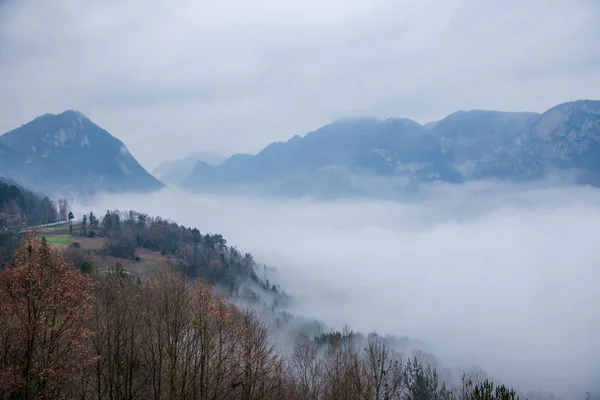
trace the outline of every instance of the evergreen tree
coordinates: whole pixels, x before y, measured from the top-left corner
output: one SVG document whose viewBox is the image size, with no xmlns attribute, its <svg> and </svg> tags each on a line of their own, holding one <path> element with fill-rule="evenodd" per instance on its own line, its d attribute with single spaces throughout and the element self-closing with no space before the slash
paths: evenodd
<svg viewBox="0 0 600 400">
<path fill-rule="evenodd" d="M 81 234 L 84 236 L 88 235 L 87 234 L 87 215 L 84 215 L 82 220 L 81 227 Z"/>
</svg>

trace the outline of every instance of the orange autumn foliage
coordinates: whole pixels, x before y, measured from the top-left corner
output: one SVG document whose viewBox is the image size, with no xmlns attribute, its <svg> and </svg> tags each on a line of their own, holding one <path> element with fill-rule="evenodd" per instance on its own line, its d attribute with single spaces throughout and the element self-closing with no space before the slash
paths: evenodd
<svg viewBox="0 0 600 400">
<path fill-rule="evenodd" d="M 0 273 L 0 397 L 31 399 L 56 399 L 69 397 L 68 390 L 77 380 L 77 372 L 85 361 L 84 342 L 90 333 L 86 328 L 86 322 L 91 310 L 93 281 L 73 268 L 57 250 L 51 248 L 45 240 L 33 232 L 28 234 L 21 248 L 15 253 L 13 262 Z"/>
</svg>

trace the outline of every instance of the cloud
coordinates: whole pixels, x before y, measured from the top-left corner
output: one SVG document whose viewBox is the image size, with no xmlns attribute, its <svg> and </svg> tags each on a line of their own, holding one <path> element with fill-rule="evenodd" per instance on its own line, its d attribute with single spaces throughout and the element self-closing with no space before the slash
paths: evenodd
<svg viewBox="0 0 600 400">
<path fill-rule="evenodd" d="M 271 142 L 306 133 L 338 117 L 364 115 L 383 117 L 411 117 L 423 123 L 459 109 L 481 108 L 541 111 L 563 101 L 597 96 L 594 88 L 600 86 L 600 52 L 597 47 L 599 4 L 592 0 L 482 3 L 475 0 L 373 0 L 281 2 L 272 0 L 177 1 L 153 0 L 106 1 L 93 3 L 71 0 L 50 3 L 40 0 L 7 0 L 0 7 L 0 132 L 9 130 L 38 115 L 77 108 L 124 141 L 144 164 L 151 168 L 165 158 L 178 157 L 196 149 L 224 153 L 256 151 Z M 162 144 L 157 155 L 156 143 Z"/>
<path fill-rule="evenodd" d="M 419 201 L 400 203 L 377 201 L 353 201 L 317 202 L 309 200 L 274 201 L 265 199 L 192 196 L 169 190 L 150 196 L 107 197 L 81 210 L 114 208 L 133 209 L 174 219 L 180 223 L 197 226 L 202 232 L 221 232 L 230 244 L 253 253 L 258 260 L 276 267 L 281 284 L 298 302 L 293 311 L 298 314 L 318 318 L 337 328 L 347 324 L 358 330 L 409 336 L 427 341 L 435 347 L 437 355 L 458 365 L 475 364 L 511 385 L 531 390 L 542 389 L 578 395 L 596 384 L 600 370 L 600 321 L 596 313 L 600 303 L 598 261 L 600 257 L 596 227 L 600 226 L 600 190 L 582 187 L 530 187 L 489 183 L 479 183 L 453 187 L 443 186 L 432 188 Z"/>
</svg>

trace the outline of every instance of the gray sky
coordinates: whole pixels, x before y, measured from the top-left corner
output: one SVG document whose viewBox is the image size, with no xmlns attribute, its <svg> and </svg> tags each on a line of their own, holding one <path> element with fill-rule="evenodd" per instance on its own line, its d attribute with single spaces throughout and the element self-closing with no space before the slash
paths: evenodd
<svg viewBox="0 0 600 400">
<path fill-rule="evenodd" d="M 558 103 L 583 98 L 600 98 L 600 2 L 596 0 L 530 0 L 526 1 L 432 0 L 306 0 L 297 3 L 274 0 L 126 0 L 83 1 L 0 0 L 0 132 L 5 132 L 47 112 L 56 113 L 71 108 L 80 110 L 125 143 L 142 164 L 150 169 L 165 159 L 177 158 L 198 150 L 221 153 L 255 152 L 271 142 L 303 134 L 342 116 L 409 117 L 423 123 L 463 108 L 542 111 Z"/>
</svg>

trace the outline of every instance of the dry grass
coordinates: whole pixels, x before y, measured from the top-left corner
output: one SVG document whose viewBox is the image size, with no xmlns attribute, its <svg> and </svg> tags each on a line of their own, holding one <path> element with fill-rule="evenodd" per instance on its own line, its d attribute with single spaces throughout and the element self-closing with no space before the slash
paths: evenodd
<svg viewBox="0 0 600 400">
<path fill-rule="evenodd" d="M 98 250 L 102 248 L 104 244 L 104 238 L 76 238 L 80 244 L 82 249 L 91 250 L 92 261 L 100 270 L 113 268 L 118 264 L 127 271 L 136 276 L 143 277 L 148 276 L 155 272 L 156 270 L 165 266 L 168 260 L 166 257 L 157 252 L 142 248 L 137 248 L 136 253 L 140 259 L 139 261 L 98 254 L 93 250 Z"/>
<path fill-rule="evenodd" d="M 103 237 L 97 237 L 91 238 L 83 236 L 69 234 L 68 223 L 66 226 L 52 227 L 40 230 L 40 234 L 45 237 L 51 245 L 64 248 L 75 242 L 78 243 L 81 249 L 90 255 L 92 262 L 97 266 L 99 270 L 104 270 L 112 268 L 119 264 L 126 270 L 135 275 L 141 277 L 150 275 L 158 269 L 163 267 L 168 262 L 168 258 L 160 254 L 160 252 L 153 251 L 143 248 L 137 248 L 136 253 L 140 260 L 125 259 L 106 255 L 98 254 L 98 251 L 103 249 L 107 239 Z"/>
<path fill-rule="evenodd" d="M 105 244 L 105 238 L 99 237 L 92 238 L 81 236 L 75 236 L 72 241 L 79 243 L 81 248 L 84 250 L 99 250 L 103 248 Z"/>
</svg>

